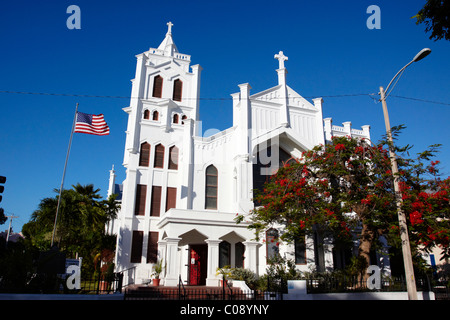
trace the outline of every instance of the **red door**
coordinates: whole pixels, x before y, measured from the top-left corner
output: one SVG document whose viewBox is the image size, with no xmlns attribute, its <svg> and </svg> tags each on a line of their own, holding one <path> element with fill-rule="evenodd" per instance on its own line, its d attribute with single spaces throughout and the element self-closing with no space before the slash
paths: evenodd
<svg viewBox="0 0 450 320">
<path fill-rule="evenodd" d="M 207 270 L 206 267 L 207 245 L 191 245 L 189 252 L 189 285 L 204 285 L 206 282 L 206 274 Z"/>
</svg>

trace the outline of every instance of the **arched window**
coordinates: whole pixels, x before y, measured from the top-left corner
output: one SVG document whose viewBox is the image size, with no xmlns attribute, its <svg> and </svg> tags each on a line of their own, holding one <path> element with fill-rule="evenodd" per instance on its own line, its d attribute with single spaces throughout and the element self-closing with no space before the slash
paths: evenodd
<svg viewBox="0 0 450 320">
<path fill-rule="evenodd" d="M 212 165 L 211 165 L 206 168 L 206 176 L 205 199 L 205 208 L 208 209 L 217 209 L 218 187 L 218 173 L 217 168 Z"/>
<path fill-rule="evenodd" d="M 178 168 L 178 161 L 179 151 L 177 147 L 176 146 L 172 146 L 169 150 L 169 160 L 168 169 L 177 170 Z"/>
<path fill-rule="evenodd" d="M 163 78 L 159 75 L 154 78 L 153 90 L 152 97 L 161 98 L 162 96 L 162 92 Z"/>
<path fill-rule="evenodd" d="M 237 242 L 235 245 L 235 267 L 238 268 L 244 268 L 244 263 L 245 245 L 241 242 Z"/>
<path fill-rule="evenodd" d="M 174 114 L 173 117 L 173 122 L 174 124 L 178 124 L 179 122 L 179 115 L 178 114 Z"/>
<path fill-rule="evenodd" d="M 150 113 L 148 109 L 147 108 L 144 112 L 144 119 L 148 119 L 146 120 L 150 119 Z"/>
<path fill-rule="evenodd" d="M 158 111 L 154 110 L 156 111 L 153 111 L 152 118 L 152 120 L 157 121 L 159 120 L 159 115 Z"/>
<path fill-rule="evenodd" d="M 148 167 L 149 166 L 150 152 L 150 144 L 146 142 L 145 142 L 141 144 L 140 152 L 139 165 L 140 166 L 144 166 Z"/>
<path fill-rule="evenodd" d="M 279 234 L 277 230 L 272 228 L 266 231 L 266 254 L 267 262 L 270 262 L 270 259 L 272 259 L 279 255 L 279 241 L 278 243 Z"/>
<path fill-rule="evenodd" d="M 184 121 L 183 120 L 186 120 L 188 118 L 186 117 L 188 116 L 184 115 L 183 114 L 182 119 L 182 124 L 184 124 Z"/>
<path fill-rule="evenodd" d="M 222 268 L 226 266 L 230 266 L 231 265 L 231 261 L 230 257 L 231 253 L 231 245 L 230 243 L 226 241 L 222 241 L 219 245 L 219 267 Z"/>
<path fill-rule="evenodd" d="M 176 101 L 182 101 L 182 86 L 183 84 L 181 80 L 180 79 L 176 79 L 174 82 L 173 96 L 173 100 Z"/>
<path fill-rule="evenodd" d="M 157 168 L 163 168 L 164 160 L 164 154 L 165 148 L 162 144 L 158 144 L 155 148 L 155 152 L 154 167 Z"/>
</svg>

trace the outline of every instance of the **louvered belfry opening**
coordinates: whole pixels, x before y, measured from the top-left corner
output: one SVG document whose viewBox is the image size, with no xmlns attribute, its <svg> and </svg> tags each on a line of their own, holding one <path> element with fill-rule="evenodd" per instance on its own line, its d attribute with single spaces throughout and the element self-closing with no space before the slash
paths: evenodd
<svg viewBox="0 0 450 320">
<path fill-rule="evenodd" d="M 154 78 L 153 90 L 152 97 L 159 98 L 163 97 L 162 96 L 162 94 L 163 78 L 159 75 Z"/>
<path fill-rule="evenodd" d="M 181 102 L 182 100 L 182 88 L 183 84 L 181 80 L 180 79 L 176 79 L 174 82 L 173 96 L 173 100 Z"/>
</svg>

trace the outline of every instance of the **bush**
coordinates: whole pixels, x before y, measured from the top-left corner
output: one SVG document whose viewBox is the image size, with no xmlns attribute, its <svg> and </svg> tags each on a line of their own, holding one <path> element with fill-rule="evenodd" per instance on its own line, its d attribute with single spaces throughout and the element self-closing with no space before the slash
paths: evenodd
<svg viewBox="0 0 450 320">
<path fill-rule="evenodd" d="M 230 270 L 231 276 L 230 274 L 230 279 L 245 281 L 245 282 L 249 287 L 251 289 L 255 289 L 258 280 L 256 275 L 253 271 L 243 268 L 233 268 Z"/>
</svg>

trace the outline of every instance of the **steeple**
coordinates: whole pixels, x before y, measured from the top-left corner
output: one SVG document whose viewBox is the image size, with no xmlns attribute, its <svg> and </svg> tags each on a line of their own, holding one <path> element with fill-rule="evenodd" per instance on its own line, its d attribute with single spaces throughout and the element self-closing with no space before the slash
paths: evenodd
<svg viewBox="0 0 450 320">
<path fill-rule="evenodd" d="M 173 57 L 175 53 L 179 53 L 179 52 L 173 40 L 172 35 L 172 28 L 173 24 L 170 22 L 167 23 L 168 29 L 165 38 L 161 43 L 157 49 L 163 51 L 165 56 L 171 56 Z"/>
</svg>

